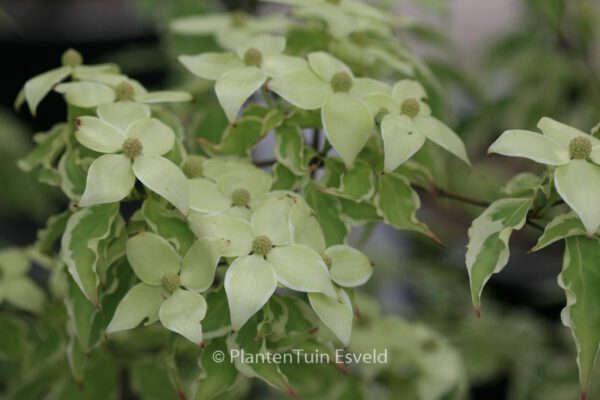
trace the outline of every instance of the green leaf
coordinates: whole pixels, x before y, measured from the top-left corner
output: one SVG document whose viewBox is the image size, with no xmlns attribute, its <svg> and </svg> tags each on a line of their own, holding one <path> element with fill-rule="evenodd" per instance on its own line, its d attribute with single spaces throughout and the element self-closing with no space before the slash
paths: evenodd
<svg viewBox="0 0 600 400">
<path fill-rule="evenodd" d="M 278 109 L 266 109 L 262 107 L 250 104 L 246 109 L 243 116 L 234 124 L 228 124 L 221 137 L 221 141 L 216 145 L 206 140 L 202 140 L 201 142 L 208 153 L 214 155 L 235 155 L 241 157 L 247 157 L 250 155 L 252 148 L 274 128 L 280 124 L 285 115 Z"/>
<path fill-rule="evenodd" d="M 268 83 L 269 89 L 277 94 L 291 104 L 302 109 L 311 110 L 321 108 L 327 98 L 333 94 L 333 91 L 330 84 L 322 80 L 312 72 L 308 70 L 299 70 L 280 75 L 272 80 Z"/>
<path fill-rule="evenodd" d="M 281 371 L 279 367 L 276 363 L 260 362 L 259 354 L 267 352 L 265 339 L 258 339 L 257 322 L 257 318 L 255 317 L 249 320 L 241 330 L 231 335 L 227 338 L 227 343 L 228 353 L 232 355 L 244 353 L 254 357 L 257 363 L 245 363 L 241 357 L 233 357 L 234 364 L 238 371 L 247 377 L 255 377 L 260 379 L 277 389 L 287 394 L 293 398 L 297 397 L 296 393 L 290 385 L 287 378 Z"/>
<path fill-rule="evenodd" d="M 384 143 L 385 163 L 385 172 L 392 172 L 400 165 L 406 161 L 416 153 L 424 144 L 426 137 L 416 125 L 411 118 L 404 115 L 387 115 L 383 120 L 381 126 L 382 138 Z"/>
<path fill-rule="evenodd" d="M 306 201 L 315 213 L 325 236 L 327 246 L 344 243 L 349 230 L 347 225 L 340 217 L 340 211 L 341 207 L 338 199 L 324 192 L 318 187 L 312 183 L 305 188 L 305 197 Z"/>
<path fill-rule="evenodd" d="M 469 230 L 469 243 L 467 247 L 466 262 L 470 279 L 472 301 L 477 313 L 480 313 L 480 299 L 484 286 L 493 274 L 501 271 L 508 262 L 509 254 L 508 240 L 514 229 L 520 230 L 525 224 L 528 212 L 532 204 L 532 198 L 512 198 L 498 200 L 491 204 L 473 223 Z"/>
<path fill-rule="evenodd" d="M 425 224 L 417 220 L 416 213 L 421 206 L 419 197 L 404 177 L 396 174 L 382 174 L 379 180 L 379 189 L 374 201 L 379 215 L 383 218 L 384 222 L 398 229 L 414 231 L 421 233 L 437 241 L 436 237 Z"/>
<path fill-rule="evenodd" d="M 596 360 L 600 343 L 600 314 L 596 308 L 600 300 L 600 265 L 598 261 L 600 257 L 600 241 L 596 238 L 589 240 L 583 237 L 576 236 L 567 238 L 562 272 L 559 276 L 559 284 L 565 291 L 567 303 L 561 314 L 563 324 L 571 329 L 574 338 L 577 346 L 577 359 L 582 393 L 586 392 Z"/>
<path fill-rule="evenodd" d="M 53 168 L 55 162 L 65 148 L 67 141 L 67 137 L 69 130 L 66 124 L 57 124 L 52 129 L 47 132 L 36 134 L 33 138 L 36 144 L 34 148 L 24 157 L 17 162 L 18 167 L 24 171 L 29 172 L 39 166 L 49 169 Z"/>
<path fill-rule="evenodd" d="M 436 118 L 428 116 L 429 117 L 416 117 L 415 122 L 420 131 L 430 140 L 443 148 L 463 161 L 467 166 L 471 165 L 467 155 L 465 147 L 459 136 L 443 123 Z"/>
<path fill-rule="evenodd" d="M 238 373 L 229 356 L 227 346 L 224 339 L 215 339 L 206 347 L 200 359 L 200 366 L 202 371 L 199 377 L 196 385 L 196 389 L 192 398 L 194 400 L 207 400 L 212 399 L 232 388 L 238 378 Z M 213 356 L 217 351 L 225 355 L 223 362 L 216 362 Z"/>
<path fill-rule="evenodd" d="M 341 175 L 341 183 L 339 189 L 329 189 L 328 192 L 353 201 L 359 202 L 370 199 L 373 195 L 375 191 L 375 177 L 371 166 L 365 162 L 361 160 L 357 161 Z"/>
<path fill-rule="evenodd" d="M 90 348 L 99 337 L 92 337 L 93 327 L 94 321 L 97 315 L 97 310 L 92 303 L 90 303 L 83 293 L 79 289 L 74 282 L 69 281 L 69 286 L 67 296 L 65 300 L 66 309 L 69 319 L 69 324 L 77 340 L 77 345 L 85 352 L 89 352 Z"/>
<path fill-rule="evenodd" d="M 62 250 L 62 259 L 71 275 L 79 287 L 88 299 L 97 306 L 99 306 L 97 290 L 99 279 L 98 273 L 100 260 L 99 245 L 102 240 L 108 237 L 113 223 L 118 214 L 118 204 L 109 204 L 86 208 L 73 214 L 68 220 L 61 244 Z"/>
<path fill-rule="evenodd" d="M 139 398 L 147 400 L 180 400 L 181 398 L 171 383 L 167 369 L 161 359 L 149 357 L 134 360 L 131 367 L 131 379 L 130 384 L 133 391 Z"/>
<path fill-rule="evenodd" d="M 59 238 L 61 238 L 66 228 L 66 224 L 72 213 L 71 209 L 49 217 L 44 228 L 37 231 L 37 239 L 35 245 L 36 249 L 41 253 L 47 255 L 52 255 L 54 251 L 54 245 Z"/>
<path fill-rule="evenodd" d="M 272 190 L 289 190 L 293 191 L 299 183 L 301 178 L 294 174 L 292 171 L 282 164 L 278 163 L 275 163 L 272 168 L 273 178 Z"/>
<path fill-rule="evenodd" d="M 586 236 L 587 234 L 585 229 L 579 217 L 575 213 L 571 212 L 556 217 L 547 224 L 543 233 L 536 244 L 531 250 L 532 252 L 540 250 L 560 240 L 574 236 Z"/>
<path fill-rule="evenodd" d="M 230 314 L 226 292 L 223 288 L 218 290 L 209 292 L 206 296 L 207 305 L 207 313 L 202 323 L 205 339 L 210 339 L 223 336 L 231 332 L 231 327 Z"/>
<path fill-rule="evenodd" d="M 344 219 L 347 219 L 352 226 L 359 226 L 372 221 L 377 221 L 381 219 L 377 212 L 376 207 L 370 202 L 357 202 L 345 199 L 339 199 L 341 206 L 341 212 Z"/>
<path fill-rule="evenodd" d="M 195 238 L 193 233 L 189 227 L 188 222 L 182 217 L 180 213 L 174 210 L 166 208 L 157 201 L 149 197 L 143 204 L 141 210 L 141 214 L 148 225 L 150 229 L 173 244 L 181 256 L 185 255 L 194 242 Z"/>
<path fill-rule="evenodd" d="M 275 138 L 277 142 L 275 149 L 275 154 L 279 163 L 285 166 L 296 175 L 302 175 L 306 173 L 307 169 L 304 158 L 304 138 L 299 125 L 285 123 L 275 130 Z"/>
</svg>

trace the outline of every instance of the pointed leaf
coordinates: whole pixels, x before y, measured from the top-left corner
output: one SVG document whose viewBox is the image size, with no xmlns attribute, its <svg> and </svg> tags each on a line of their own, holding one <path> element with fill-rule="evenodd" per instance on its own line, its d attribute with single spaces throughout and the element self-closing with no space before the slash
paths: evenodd
<svg viewBox="0 0 600 400">
<path fill-rule="evenodd" d="M 118 204 L 108 204 L 87 208 L 74 213 L 68 220 L 61 242 L 62 253 L 61 258 L 67 267 L 68 271 L 87 298 L 98 306 L 97 288 L 99 281 L 98 273 L 100 260 L 99 245 L 102 240 L 108 237 L 113 223 L 118 214 Z"/>
<path fill-rule="evenodd" d="M 569 162 L 570 158 L 568 148 L 561 145 L 550 137 L 533 132 L 521 130 L 511 130 L 503 133 L 490 147 L 487 153 L 495 153 L 507 156 L 522 157 L 530 159 L 543 164 L 552 165 L 563 165 Z"/>
<path fill-rule="evenodd" d="M 164 327 L 183 336 L 192 342 L 200 346 L 203 345 L 202 327 L 200 323 L 206 314 L 207 306 L 205 299 L 202 295 L 182 289 L 179 289 L 172 293 L 170 297 L 164 301 L 160 307 L 159 314 L 160 321 Z"/>
<path fill-rule="evenodd" d="M 137 178 L 147 187 L 164 198 L 172 204 L 185 216 L 188 212 L 188 204 L 189 192 L 187 179 L 181 170 L 173 163 L 165 158 L 158 156 L 138 156 L 133 163 L 133 170 Z"/>
<path fill-rule="evenodd" d="M 232 329 L 237 331 L 247 322 L 250 317 L 263 307 L 274 292 L 277 286 L 277 280 L 274 269 L 269 262 L 265 261 L 263 257 L 256 255 L 251 255 L 236 259 L 227 270 L 225 277 L 224 285 L 228 300 L 231 315 Z"/>
<path fill-rule="evenodd" d="M 57 84 L 68 76 L 71 72 L 71 67 L 64 66 L 59 68 L 48 71 L 36 76 L 25 83 L 24 89 L 25 97 L 32 115 L 36 115 L 37 106 L 41 101 L 50 91 Z"/>
<path fill-rule="evenodd" d="M 246 67 L 233 70 L 220 77 L 215 86 L 215 90 L 220 103 L 224 110 L 230 122 L 236 121 L 239 111 L 248 98 L 265 83 L 267 76 L 263 71 L 255 67 Z"/>
<path fill-rule="evenodd" d="M 350 300 L 344 290 L 340 288 L 339 292 L 339 298 L 332 298 L 319 293 L 309 293 L 308 296 L 310 303 L 314 311 L 327 327 L 332 330 L 341 342 L 346 346 L 349 344 L 352 330 L 353 312 L 352 306 Z"/>
<path fill-rule="evenodd" d="M 436 118 L 428 116 L 424 116 L 420 117 L 416 117 L 415 122 L 421 133 L 429 139 L 463 161 L 468 166 L 470 166 L 470 162 L 468 158 L 464 144 L 457 134 Z"/>
<path fill-rule="evenodd" d="M 144 282 L 150 285 L 160 286 L 163 276 L 167 273 L 178 273 L 181 266 L 181 261 L 178 255 L 170 244 L 163 238 L 155 234 L 147 232 L 142 232 L 128 239 L 126 247 L 127 258 L 136 275 Z"/>
<path fill-rule="evenodd" d="M 143 325 L 151 325 L 159 319 L 159 309 L 164 300 L 160 287 L 148 285 L 144 283 L 139 283 L 131 288 L 118 305 L 114 315 L 106 330 L 107 334 L 130 329 Z"/>
<path fill-rule="evenodd" d="M 555 173 L 554 180 L 556 188 L 561 197 L 580 217 L 584 225 L 589 236 L 594 235 L 600 226 L 600 207 L 598 207 L 598 200 L 600 197 L 600 167 L 583 160 L 574 159 L 566 165 L 556 168 Z"/>
<path fill-rule="evenodd" d="M 111 125 L 101 119 L 94 117 L 84 116 L 76 119 L 76 126 L 75 137 L 83 145 L 92 150 L 103 153 L 113 153 L 122 149 L 126 137 L 123 132 Z"/>
<path fill-rule="evenodd" d="M 56 91 L 64 95 L 67 103 L 74 106 L 84 108 L 91 108 L 100 105 L 114 102 L 116 98 L 115 91 L 106 85 L 94 82 L 70 82 L 57 85 L 55 88 Z"/>
<path fill-rule="evenodd" d="M 307 70 L 299 70 L 280 75 L 271 80 L 268 85 L 270 89 L 291 104 L 302 109 L 311 110 L 320 108 L 328 97 L 332 95 L 333 91 L 330 84 L 321 80 L 319 77 L 312 72 Z"/>
<path fill-rule="evenodd" d="M 478 313 L 480 309 L 480 299 L 484 286 L 493 274 L 501 271 L 508 262 L 509 254 L 508 241 L 513 231 L 521 229 L 526 222 L 527 214 L 532 205 L 532 198 L 511 198 L 496 201 L 487 208 L 482 215 L 475 219 L 468 232 L 469 236 L 469 243 L 467 247 L 466 262 L 470 278 L 471 292 L 473 304 Z"/>
<path fill-rule="evenodd" d="M 213 283 L 217 266 L 221 257 L 221 253 L 227 244 L 221 239 L 201 239 L 196 241 L 184 257 L 180 274 L 182 285 L 187 289 L 194 292 L 203 292 L 209 288 Z"/>
<path fill-rule="evenodd" d="M 575 213 L 571 212 L 556 217 L 546 225 L 545 229 L 542 235 L 538 240 L 537 244 L 530 251 L 538 251 L 560 240 L 573 236 L 585 236 L 587 232 L 580 219 Z"/>
<path fill-rule="evenodd" d="M 595 364 L 600 343 L 600 314 L 596 306 L 600 300 L 600 294 L 598 290 L 600 283 L 600 242 L 597 238 L 590 240 L 579 236 L 567 238 L 562 271 L 558 279 L 559 284 L 565 291 L 567 303 L 561 314 L 562 323 L 571 329 L 577 348 L 577 361 L 582 392 L 585 393 L 589 385 L 593 368 Z"/>
<path fill-rule="evenodd" d="M 404 116 L 387 115 L 383 120 L 381 126 L 381 130 L 384 147 L 385 172 L 392 172 L 400 165 L 406 161 L 419 150 L 420 150 L 424 143 L 426 138 L 410 117 Z"/>
<path fill-rule="evenodd" d="M 180 56 L 179 61 L 193 74 L 201 78 L 211 80 L 217 80 L 227 73 L 231 71 L 245 67 L 245 64 L 237 57 L 232 53 L 204 53 L 196 56 Z"/>
<path fill-rule="evenodd" d="M 99 204 L 112 203 L 120 201 L 126 197 L 134 186 L 135 180 L 130 159 L 120 154 L 104 154 L 93 162 L 88 170 L 85 189 L 81 199 L 78 203 L 79 207 L 86 207 Z"/>
<path fill-rule="evenodd" d="M 195 232 L 199 238 L 218 239 L 224 239 L 228 244 L 221 254 L 225 257 L 236 257 L 246 255 L 250 253 L 251 248 L 254 237 L 250 224 L 243 218 L 221 214 L 217 214 L 205 216 L 193 213 L 190 217 L 190 221 Z"/>
<path fill-rule="evenodd" d="M 340 155 L 347 166 L 351 165 L 358 154 L 362 150 L 371 134 L 371 131 L 374 125 L 372 114 L 366 104 L 360 99 L 345 93 L 337 93 L 326 99 L 322 109 L 322 118 L 324 128 L 327 138 L 334 148 Z"/>
<path fill-rule="evenodd" d="M 274 268 L 279 282 L 285 286 L 296 291 L 309 292 L 320 292 L 331 297 L 336 297 L 336 293 L 331 281 L 328 270 L 321 256 L 313 250 L 303 245 L 297 244 L 274 247 L 267 255 L 267 260 Z"/>
</svg>

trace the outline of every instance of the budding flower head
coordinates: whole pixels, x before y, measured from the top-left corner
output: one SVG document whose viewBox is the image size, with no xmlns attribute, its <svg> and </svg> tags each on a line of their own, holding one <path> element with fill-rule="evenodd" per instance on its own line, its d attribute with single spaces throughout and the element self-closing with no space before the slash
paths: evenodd
<svg viewBox="0 0 600 400">
<path fill-rule="evenodd" d="M 250 199 L 250 194 L 246 189 L 240 188 L 235 190 L 232 194 L 232 202 L 234 206 L 243 207 L 247 207 L 249 203 Z"/>
<path fill-rule="evenodd" d="M 255 48 L 250 48 L 245 52 L 244 57 L 244 63 L 249 66 L 259 66 L 262 64 L 263 58 L 262 52 Z"/>
<path fill-rule="evenodd" d="M 374 118 L 375 123 L 378 125 L 380 125 L 384 117 L 389 114 L 389 110 L 387 108 L 383 107 L 379 109 Z"/>
<path fill-rule="evenodd" d="M 260 235 L 262 236 L 257 236 L 254 240 L 252 244 L 252 253 L 263 256 L 267 255 L 273 247 L 272 240 L 271 242 L 270 238 L 264 235 Z"/>
<path fill-rule="evenodd" d="M 584 136 L 578 136 L 570 141 L 569 146 L 569 150 L 571 158 L 576 159 L 585 159 L 589 157 L 591 153 L 592 149 L 592 143 L 590 139 Z"/>
<path fill-rule="evenodd" d="M 172 293 L 179 288 L 181 284 L 181 280 L 178 274 L 172 272 L 168 272 L 162 277 L 161 281 L 161 285 L 163 289 L 170 293 Z"/>
<path fill-rule="evenodd" d="M 419 101 L 413 98 L 412 98 L 404 100 L 401 106 L 401 112 L 403 115 L 407 115 L 408 117 L 413 118 L 417 116 L 419 114 L 420 110 L 420 106 Z"/>
<path fill-rule="evenodd" d="M 70 48 L 63 53 L 61 60 L 63 66 L 75 67 L 81 65 L 83 62 L 83 58 L 81 54 L 76 50 Z"/>
<path fill-rule="evenodd" d="M 331 268 L 332 266 L 332 257 L 326 254 L 321 254 L 321 256 L 324 262 L 328 268 Z"/>
<path fill-rule="evenodd" d="M 187 178 L 191 179 L 203 176 L 203 160 L 199 157 L 195 156 L 191 156 L 186 159 L 182 165 L 182 171 L 186 176 Z"/>
<path fill-rule="evenodd" d="M 124 155 L 129 158 L 133 159 L 140 155 L 141 155 L 143 148 L 142 144 L 140 140 L 136 138 L 127 138 L 123 144 L 122 150 Z"/>
<path fill-rule="evenodd" d="M 333 75 L 330 83 L 332 88 L 335 92 L 349 92 L 353 85 L 352 77 L 346 72 L 341 71 Z"/>
<path fill-rule="evenodd" d="M 134 100 L 135 92 L 133 87 L 129 82 L 123 81 L 116 86 L 115 91 L 116 96 L 118 100 L 125 101 L 130 101 Z"/>
</svg>

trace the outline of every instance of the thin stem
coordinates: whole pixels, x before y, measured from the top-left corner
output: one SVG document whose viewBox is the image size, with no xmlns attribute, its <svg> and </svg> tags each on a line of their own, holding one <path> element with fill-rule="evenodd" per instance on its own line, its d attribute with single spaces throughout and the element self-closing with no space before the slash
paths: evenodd
<svg viewBox="0 0 600 400">
<path fill-rule="evenodd" d="M 274 106 L 274 104 L 269 94 L 267 89 L 267 85 L 266 84 L 262 86 L 261 94 L 266 104 L 269 108 L 273 108 Z"/>
</svg>

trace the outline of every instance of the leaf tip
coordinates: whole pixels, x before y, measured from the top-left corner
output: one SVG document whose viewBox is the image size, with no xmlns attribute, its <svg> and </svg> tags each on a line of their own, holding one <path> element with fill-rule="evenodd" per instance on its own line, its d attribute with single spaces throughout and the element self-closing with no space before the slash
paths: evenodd
<svg viewBox="0 0 600 400">
<path fill-rule="evenodd" d="M 426 236 L 435 242 L 439 245 L 443 247 L 447 247 L 446 246 L 441 240 L 434 232 L 430 231 L 429 231 L 425 233 Z"/>
<path fill-rule="evenodd" d="M 292 399 L 296 400 L 299 398 L 297 393 L 290 385 L 288 388 L 287 386 L 286 392 L 287 396 L 291 398 Z"/>
<path fill-rule="evenodd" d="M 481 310 L 480 306 L 475 306 L 474 309 L 475 315 L 477 320 L 480 320 L 481 318 Z"/>
<path fill-rule="evenodd" d="M 580 394 L 580 400 L 587 400 L 587 393 L 585 389 L 581 389 Z"/>
</svg>

